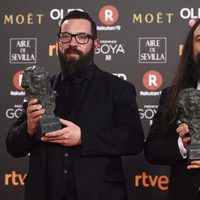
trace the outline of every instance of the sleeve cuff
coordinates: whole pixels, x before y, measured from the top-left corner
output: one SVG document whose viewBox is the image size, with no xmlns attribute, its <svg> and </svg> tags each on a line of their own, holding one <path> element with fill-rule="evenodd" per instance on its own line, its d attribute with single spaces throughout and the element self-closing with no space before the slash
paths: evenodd
<svg viewBox="0 0 200 200">
<path fill-rule="evenodd" d="M 184 146 L 182 141 L 181 137 L 178 137 L 178 145 L 181 156 L 182 154 L 183 159 L 186 159 L 187 157 L 187 151 Z"/>
</svg>

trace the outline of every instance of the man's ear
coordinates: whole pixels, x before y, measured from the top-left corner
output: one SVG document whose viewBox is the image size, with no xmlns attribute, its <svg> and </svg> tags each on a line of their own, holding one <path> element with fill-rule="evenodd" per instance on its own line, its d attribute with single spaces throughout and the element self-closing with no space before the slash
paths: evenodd
<svg viewBox="0 0 200 200">
<path fill-rule="evenodd" d="M 100 40 L 99 39 L 95 39 L 94 42 L 94 50 L 95 52 L 100 45 Z"/>
</svg>

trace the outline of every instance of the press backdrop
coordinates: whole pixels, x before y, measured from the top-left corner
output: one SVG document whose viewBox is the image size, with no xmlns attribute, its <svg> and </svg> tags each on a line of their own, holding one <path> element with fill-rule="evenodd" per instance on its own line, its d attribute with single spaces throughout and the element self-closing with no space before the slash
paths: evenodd
<svg viewBox="0 0 200 200">
<path fill-rule="evenodd" d="M 0 91 L 1 99 L 0 118 L 0 200 L 23 200 L 23 187 L 28 165 L 28 157 L 17 159 L 13 158 L 6 152 L 5 143 L 6 135 L 11 125 L 19 116 L 21 111 L 24 92 L 20 85 L 22 76 L 23 70 L 29 66 L 36 65 L 44 67 L 50 74 L 56 73 L 59 69 L 55 43 L 59 20 L 72 9 L 80 9 L 89 12 L 96 22 L 98 30 L 98 34 L 101 44 L 96 53 L 95 60 L 100 68 L 132 83 L 136 86 L 137 92 L 137 99 L 140 115 L 146 136 L 153 118 L 157 110 L 158 102 L 162 89 L 169 85 L 175 72 L 179 57 L 181 53 L 186 35 L 190 28 L 188 23 L 191 18 L 200 18 L 200 6 L 199 1 L 195 0 L 170 0 L 166 1 L 162 0 L 103 0 L 99 1 L 89 0 L 55 0 L 1 0 L 0 13 Z M 154 166 L 147 163 L 142 154 L 137 156 L 123 157 L 123 163 L 127 178 L 127 188 L 129 196 L 129 200 L 147 200 L 164 199 L 168 188 L 168 172 L 169 168 L 165 166 Z"/>
</svg>

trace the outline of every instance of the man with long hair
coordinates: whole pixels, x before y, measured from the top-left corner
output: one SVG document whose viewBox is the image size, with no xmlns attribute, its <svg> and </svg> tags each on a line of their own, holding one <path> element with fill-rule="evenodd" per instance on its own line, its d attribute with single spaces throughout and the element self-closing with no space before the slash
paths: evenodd
<svg viewBox="0 0 200 200">
<path fill-rule="evenodd" d="M 140 153 L 143 148 L 144 137 L 137 106 L 135 89 L 133 85 L 113 75 L 103 71 L 94 64 L 94 53 L 99 44 L 97 37 L 97 31 L 95 23 L 88 13 L 75 10 L 67 14 L 60 23 L 57 39 L 59 61 L 61 66 L 61 71 L 57 76 L 52 78 L 52 86 L 57 93 L 56 100 L 55 115 L 59 117 L 63 129 L 47 133 L 41 137 L 38 127 L 39 122 L 44 115 L 45 110 L 37 99 L 31 99 L 24 107 L 24 111 L 22 115 L 12 127 L 8 134 L 6 143 L 8 152 L 15 157 L 21 157 L 30 154 L 29 171 L 25 181 L 25 200 L 127 200 L 125 180 L 125 176 L 123 170 L 121 156 L 126 155 L 132 155 Z"/>
<path fill-rule="evenodd" d="M 171 169 L 169 186 L 168 199 L 171 200 L 195 200 L 200 199 L 199 193 L 200 187 L 200 160 L 197 160 L 189 162 L 187 157 L 187 147 L 191 140 L 189 133 L 188 135 L 189 130 L 188 125 L 184 123 L 180 123 L 179 120 L 180 114 L 177 107 L 179 93 L 186 88 L 197 88 L 200 77 L 200 20 L 197 20 L 189 32 L 185 42 L 184 47 L 177 70 L 175 77 L 170 87 L 164 89 L 160 98 L 159 107 L 154 119 L 145 143 L 145 148 L 144 152 L 146 158 L 150 163 L 162 165 L 170 165 Z"/>
</svg>

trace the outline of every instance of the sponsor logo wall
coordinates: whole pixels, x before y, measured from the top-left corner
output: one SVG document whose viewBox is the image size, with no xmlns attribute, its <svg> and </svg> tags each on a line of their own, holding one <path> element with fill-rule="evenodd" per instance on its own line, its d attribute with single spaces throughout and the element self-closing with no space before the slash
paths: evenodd
<svg viewBox="0 0 200 200">
<path fill-rule="evenodd" d="M 50 74 L 56 73 L 59 69 L 59 65 L 57 57 L 57 47 L 55 43 L 58 29 L 58 24 L 64 15 L 74 9 L 84 10 L 90 13 L 97 24 L 98 36 L 100 40 L 100 45 L 95 54 L 95 61 L 100 68 L 134 84 L 137 91 L 137 99 L 140 116 L 146 137 L 154 116 L 157 111 L 159 98 L 163 89 L 169 85 L 175 72 L 179 57 L 182 52 L 184 40 L 189 29 L 189 19 L 200 17 L 200 6 L 196 0 L 189 1 L 183 0 L 178 4 L 174 1 L 170 0 L 167 4 L 163 1 L 155 0 L 149 5 L 149 0 L 103 1 L 82 0 L 69 1 L 59 0 L 50 2 L 45 0 L 43 5 L 40 1 L 28 1 L 22 0 L 19 2 L 7 1 L 3 0 L 0 10 L 1 14 L 0 22 L 1 34 L 1 56 L 0 71 L 1 111 L 0 158 L 1 162 L 0 169 L 0 200 L 8 200 L 12 199 L 19 200 L 23 199 L 23 187 L 28 165 L 28 157 L 17 159 L 12 158 L 6 151 L 5 144 L 6 135 L 12 123 L 19 117 L 22 110 L 22 105 L 24 97 L 24 92 L 21 86 L 21 81 L 23 72 L 28 66 L 37 65 L 44 67 Z M 162 166 L 154 166 L 147 163 L 142 154 L 140 155 L 127 157 L 123 158 L 124 167 L 128 182 L 127 186 L 128 194 L 128 199 L 145 200 L 164 199 L 168 190 L 169 174 L 169 168 Z"/>
</svg>

